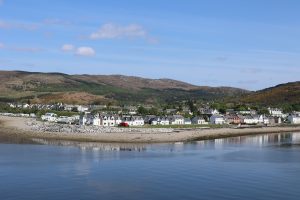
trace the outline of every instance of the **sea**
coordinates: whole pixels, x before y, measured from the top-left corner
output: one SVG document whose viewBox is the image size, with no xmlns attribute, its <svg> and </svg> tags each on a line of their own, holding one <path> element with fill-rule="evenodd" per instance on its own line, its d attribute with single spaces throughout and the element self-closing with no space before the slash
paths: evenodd
<svg viewBox="0 0 300 200">
<path fill-rule="evenodd" d="M 148 144 L 89 143 L 66 141 L 36 139 L 24 140 L 8 138 L 0 138 L 0 200 L 44 200 L 61 199 L 108 200 L 112 199 L 119 200 L 130 200 L 203 199 L 212 200 L 219 199 L 284 200 L 300 200 L 300 133 L 283 133 L 279 134 L 256 135 L 182 143 Z"/>
</svg>

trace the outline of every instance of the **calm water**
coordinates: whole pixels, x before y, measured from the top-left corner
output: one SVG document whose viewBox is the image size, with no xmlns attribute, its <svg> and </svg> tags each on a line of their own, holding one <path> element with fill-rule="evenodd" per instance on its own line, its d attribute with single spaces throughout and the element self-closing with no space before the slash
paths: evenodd
<svg viewBox="0 0 300 200">
<path fill-rule="evenodd" d="M 54 141 L 34 140 L 34 144 L 27 144 L 28 140 L 22 144 L 6 144 L 12 141 L 4 140 L 0 146 L 0 200 L 13 199 L 134 199 L 267 199 L 273 200 L 278 199 L 300 200 L 300 132 L 292 134 L 281 134 L 230 138 L 190 143 L 163 144 L 153 145 L 128 145 L 89 143 L 78 143 Z"/>
</svg>

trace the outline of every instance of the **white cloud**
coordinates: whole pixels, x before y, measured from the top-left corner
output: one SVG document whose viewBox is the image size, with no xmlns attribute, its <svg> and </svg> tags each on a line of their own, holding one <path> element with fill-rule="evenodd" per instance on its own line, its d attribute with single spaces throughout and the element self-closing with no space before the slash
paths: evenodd
<svg viewBox="0 0 300 200">
<path fill-rule="evenodd" d="M 100 39 L 106 39 L 125 38 L 146 38 L 147 36 L 147 32 L 142 26 L 134 24 L 131 24 L 126 26 L 122 26 L 109 23 L 105 24 L 98 30 L 99 31 L 93 33 L 90 35 L 90 39 L 95 39 L 93 40 Z"/>
<path fill-rule="evenodd" d="M 90 47 L 80 47 L 76 49 L 76 53 L 74 54 L 81 56 L 86 56 L 91 57 L 89 56 L 94 56 L 96 53 L 94 49 Z"/>
<path fill-rule="evenodd" d="M 70 52 L 74 53 L 74 55 L 90 57 L 96 55 L 96 51 L 91 47 L 83 46 L 82 47 L 78 47 L 78 48 L 71 44 L 64 44 L 63 46 L 62 44 L 61 50 L 65 52 Z"/>
<path fill-rule="evenodd" d="M 67 52 L 74 51 L 75 49 L 75 47 L 73 45 L 69 44 L 64 44 L 61 48 L 61 50 Z"/>
</svg>

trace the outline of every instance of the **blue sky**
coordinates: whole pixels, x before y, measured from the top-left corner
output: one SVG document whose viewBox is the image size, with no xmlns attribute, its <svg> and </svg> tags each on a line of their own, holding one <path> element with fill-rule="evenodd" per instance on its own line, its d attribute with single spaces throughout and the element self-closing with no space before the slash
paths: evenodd
<svg viewBox="0 0 300 200">
<path fill-rule="evenodd" d="M 198 85 L 221 86 L 230 86 L 256 90 L 286 82 L 299 81 L 300 73 L 300 1 L 296 0 L 159 0 L 121 0 L 117 1 L 85 0 L 47 0 L 0 0 L 0 70 L 20 70 L 50 72 L 60 72 L 74 74 L 118 74 L 140 76 L 150 78 L 170 78 L 184 81 Z"/>
</svg>

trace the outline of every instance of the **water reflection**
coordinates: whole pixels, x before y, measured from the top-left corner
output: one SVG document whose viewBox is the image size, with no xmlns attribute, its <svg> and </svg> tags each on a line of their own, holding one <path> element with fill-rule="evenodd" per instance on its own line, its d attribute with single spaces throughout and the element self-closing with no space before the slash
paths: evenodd
<svg viewBox="0 0 300 200">
<path fill-rule="evenodd" d="M 41 139 L 33 138 L 35 139 L 24 138 L 16 136 L 10 134 L 6 134 L 0 133 L 0 143 L 21 144 L 40 144 L 44 145 L 67 146 L 79 147 L 83 151 L 87 150 L 98 151 L 135 151 L 139 152 L 144 151 L 152 151 L 158 149 L 172 152 L 173 151 L 193 150 L 197 150 L 205 148 L 222 149 L 231 145 L 237 146 L 241 145 L 263 147 L 269 145 L 275 145 L 284 147 L 291 146 L 300 146 L 300 133 L 291 133 L 271 134 L 259 135 L 247 136 L 233 137 L 220 139 L 189 142 L 182 142 L 163 144 L 156 144 L 124 143 L 109 143 L 87 142 L 79 142 L 71 141 L 55 140 Z"/>
<path fill-rule="evenodd" d="M 275 134 L 239 137 L 184 143 L 154 144 L 126 144 L 79 142 L 35 139 L 31 142 L 46 145 L 0 145 L 0 189 L 1 199 L 86 199 L 175 199 L 199 199 L 203 197 L 207 199 L 249 199 L 266 200 L 283 199 L 296 200 L 300 199 L 299 191 L 300 187 L 300 165 L 299 148 L 293 148 L 300 144 L 300 133 Z M 281 148 L 286 145 L 293 147 Z"/>
<path fill-rule="evenodd" d="M 55 140 L 39 139 L 35 138 L 31 140 L 39 144 L 49 145 L 68 146 L 72 146 L 80 148 L 83 152 L 84 150 L 103 151 L 144 151 L 146 150 L 146 146 L 142 144 L 137 144 L 117 143 L 108 143 L 88 142 L 81 142 L 71 141 Z"/>
<path fill-rule="evenodd" d="M 235 137 L 219 139 L 212 140 L 216 147 L 221 146 L 221 147 L 228 144 L 254 145 L 259 146 L 264 146 L 267 144 L 273 144 L 290 143 L 297 144 L 295 143 L 300 143 L 300 133 L 282 133 L 280 134 L 268 134 L 264 135 L 246 136 Z M 207 143 L 207 141 L 199 141 L 196 143 L 203 144 Z"/>
<path fill-rule="evenodd" d="M 83 142 L 67 141 L 58 140 L 36 139 L 32 139 L 32 142 L 39 144 L 47 145 L 68 146 L 72 146 L 80 148 L 83 151 L 87 150 L 98 151 L 139 151 L 137 152 L 146 151 L 163 150 L 172 152 L 172 151 L 197 150 L 206 148 L 221 149 L 234 145 L 235 146 L 252 146 L 263 147 L 268 145 L 289 146 L 296 146 L 300 144 L 300 133 L 284 133 L 280 134 L 270 134 L 262 135 L 244 136 L 227 138 L 211 140 L 207 140 L 191 142 L 181 142 L 165 144 L 154 144 L 114 143 Z"/>
</svg>

